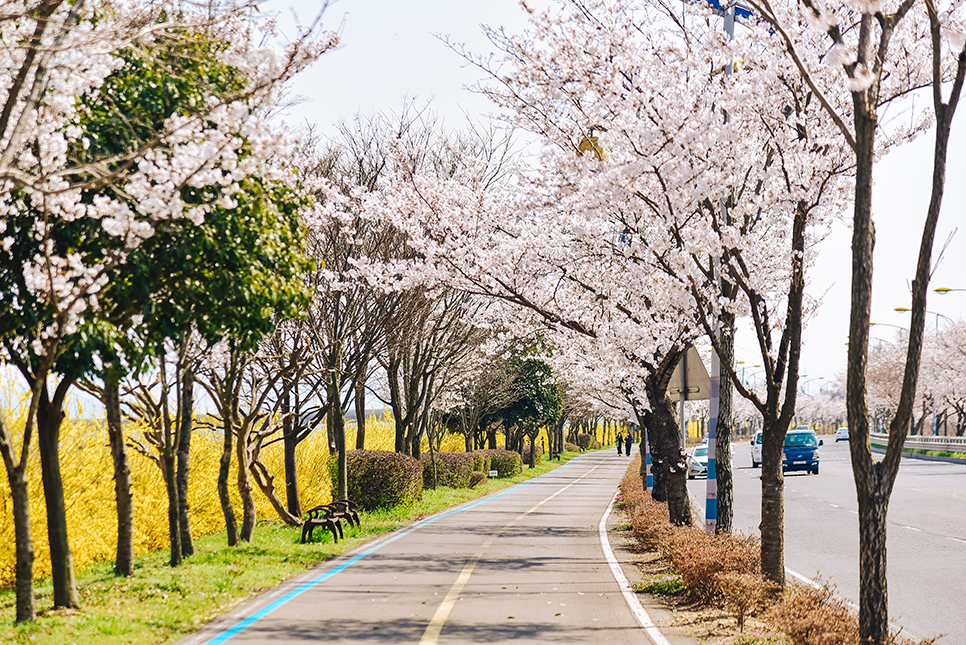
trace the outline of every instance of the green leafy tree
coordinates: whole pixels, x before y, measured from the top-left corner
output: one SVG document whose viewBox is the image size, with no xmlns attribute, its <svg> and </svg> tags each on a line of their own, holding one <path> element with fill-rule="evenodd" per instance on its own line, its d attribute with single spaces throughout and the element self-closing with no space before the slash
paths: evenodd
<svg viewBox="0 0 966 645">
<path fill-rule="evenodd" d="M 520 430 L 516 437 L 515 448 L 520 452 L 523 448 L 523 436 L 527 437 L 532 447 L 528 456 L 528 464 L 531 468 L 535 466 L 535 442 L 541 428 L 554 425 L 563 413 L 563 397 L 561 389 L 554 377 L 551 367 L 538 357 L 539 349 L 527 351 L 520 356 L 514 358 L 516 375 L 514 387 L 519 397 L 505 410 L 503 415 L 508 428 L 516 427 Z"/>
</svg>

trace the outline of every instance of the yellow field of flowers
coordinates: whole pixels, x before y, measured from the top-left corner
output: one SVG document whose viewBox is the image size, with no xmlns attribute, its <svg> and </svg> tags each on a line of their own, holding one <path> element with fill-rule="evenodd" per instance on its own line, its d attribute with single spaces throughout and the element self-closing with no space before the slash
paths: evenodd
<svg viewBox="0 0 966 645">
<path fill-rule="evenodd" d="M 73 416 L 64 420 L 61 439 L 61 464 L 65 490 L 69 536 L 76 569 L 81 570 L 98 561 L 115 558 L 117 518 L 114 497 L 113 469 L 107 433 L 103 422 L 79 418 L 80 411 L 74 405 Z M 197 536 L 223 530 L 224 522 L 216 487 L 223 438 L 211 430 L 196 428 L 192 437 L 189 485 L 189 503 L 193 535 Z M 129 448 L 133 480 L 135 554 L 168 547 L 167 499 L 160 469 L 150 457 Z M 330 482 L 327 466 L 329 454 L 324 430 L 310 434 L 297 448 L 300 498 L 304 508 L 331 501 Z M 35 439 L 30 457 L 29 476 L 32 524 L 36 559 L 34 571 L 37 578 L 50 577 L 50 564 L 46 533 L 46 519 L 39 458 Z M 15 550 L 12 504 L 6 476 L 0 479 L 0 585 L 7 586 L 14 582 Z M 393 450 L 393 425 L 390 419 L 370 417 L 366 426 L 366 449 Z M 284 473 L 282 443 L 277 442 L 261 450 L 262 459 L 276 477 L 279 496 L 284 500 Z M 261 491 L 255 491 L 259 519 L 273 519 L 278 517 Z M 9 410 L 3 415 L 15 435 L 23 430 L 23 417 Z M 444 442 L 443 450 L 462 450 L 462 436 L 450 435 Z M 347 426 L 348 444 L 355 446 L 355 422 Z M 235 491 L 233 504 L 240 518 L 240 501 Z M 137 435 L 137 429 L 129 426 L 125 432 Z M 234 461 L 230 482 L 235 483 Z M 16 446 L 22 437 L 16 436 Z"/>
</svg>

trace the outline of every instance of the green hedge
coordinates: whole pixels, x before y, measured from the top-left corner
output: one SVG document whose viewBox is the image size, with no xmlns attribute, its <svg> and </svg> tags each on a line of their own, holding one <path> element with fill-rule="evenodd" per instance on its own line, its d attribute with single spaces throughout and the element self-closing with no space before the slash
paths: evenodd
<svg viewBox="0 0 966 645">
<path fill-rule="evenodd" d="M 446 486 L 450 488 L 466 488 L 471 486 L 471 475 L 474 470 L 474 459 L 470 453 L 460 452 L 437 452 L 435 456 L 436 475 L 435 486 Z M 423 467 L 423 488 L 434 488 L 433 463 L 432 456 L 426 452 L 419 457 Z"/>
<path fill-rule="evenodd" d="M 367 510 L 412 503 L 421 499 L 423 466 L 419 461 L 409 456 L 390 451 L 350 450 L 347 454 L 347 484 L 349 499 Z"/>
<path fill-rule="evenodd" d="M 539 444 L 535 446 L 530 444 L 525 444 L 522 458 L 525 463 L 529 463 L 530 455 L 530 450 L 535 450 L 534 459 L 534 464 L 539 464 L 542 458 L 544 452 L 543 447 Z"/>
<path fill-rule="evenodd" d="M 473 457 L 473 469 L 487 473 L 491 470 L 498 470 L 498 477 L 507 477 L 522 471 L 522 462 L 520 454 L 514 451 L 510 451 L 503 449 L 496 449 L 494 450 L 478 450 L 471 453 Z"/>
<path fill-rule="evenodd" d="M 594 437 L 590 434 L 583 433 L 579 433 L 575 436 L 577 443 L 581 450 L 585 450 L 591 447 Z"/>
</svg>

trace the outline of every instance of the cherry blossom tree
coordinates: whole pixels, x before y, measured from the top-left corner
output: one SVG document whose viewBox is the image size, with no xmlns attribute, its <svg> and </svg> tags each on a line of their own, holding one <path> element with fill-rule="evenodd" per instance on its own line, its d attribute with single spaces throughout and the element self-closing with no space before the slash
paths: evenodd
<svg viewBox="0 0 966 645">
<path fill-rule="evenodd" d="M 751 0 L 749 4 L 780 38 L 785 53 L 837 129 L 836 137 L 848 146 L 855 164 L 853 231 L 852 293 L 847 374 L 847 397 L 851 457 L 858 498 L 860 531 L 860 637 L 871 643 L 880 644 L 889 639 L 886 548 L 888 504 L 899 467 L 905 432 L 913 413 L 923 343 L 928 285 L 932 266 L 932 250 L 945 187 L 945 171 L 950 129 L 966 76 L 966 30 L 960 2 L 902 0 L 895 2 L 773 2 L 769 0 Z M 888 109 L 921 88 L 931 98 L 929 109 L 912 110 L 905 131 L 921 128 L 922 120 L 934 121 L 935 141 L 930 201 L 925 214 L 915 274 L 912 283 L 912 311 L 899 402 L 890 425 L 890 437 L 884 459 L 874 460 L 869 442 L 868 348 L 872 285 L 874 233 L 872 211 L 873 169 L 877 158 L 895 138 L 903 136 L 902 128 L 890 128 L 884 120 Z"/>
</svg>

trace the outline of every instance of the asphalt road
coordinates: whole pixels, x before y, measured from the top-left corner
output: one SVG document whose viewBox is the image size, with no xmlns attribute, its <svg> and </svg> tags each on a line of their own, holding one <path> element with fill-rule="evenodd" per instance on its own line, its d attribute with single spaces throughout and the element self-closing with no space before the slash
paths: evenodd
<svg viewBox="0 0 966 645">
<path fill-rule="evenodd" d="M 606 451 L 586 454 L 543 477 L 442 514 L 345 555 L 259 599 L 182 642 L 197 645 L 259 643 L 288 644 L 311 643 L 454 643 L 493 642 L 650 643 L 623 596 L 601 548 L 598 526 L 630 461 Z"/>
<path fill-rule="evenodd" d="M 939 644 L 956 645 L 966 643 L 966 465 L 903 458 L 889 508 L 888 539 L 888 573 L 890 617 L 907 635 L 919 637 L 946 634 Z M 825 445 L 820 448 L 821 467 L 818 475 L 795 472 L 785 475 L 785 562 L 787 569 L 809 579 L 819 576 L 836 584 L 839 595 L 857 604 L 858 600 L 858 524 L 856 496 L 847 443 L 824 437 Z M 751 468 L 749 443 L 735 444 L 735 530 L 757 534 L 760 521 L 760 470 Z M 706 481 L 692 480 L 688 487 L 703 511 Z"/>
</svg>

